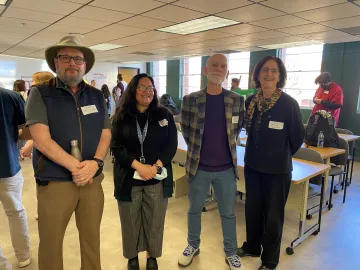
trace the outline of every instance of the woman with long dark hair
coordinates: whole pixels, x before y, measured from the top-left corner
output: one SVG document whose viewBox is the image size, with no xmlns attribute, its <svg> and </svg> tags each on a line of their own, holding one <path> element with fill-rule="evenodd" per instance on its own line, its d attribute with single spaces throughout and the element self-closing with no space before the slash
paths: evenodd
<svg viewBox="0 0 360 270">
<path fill-rule="evenodd" d="M 124 257 L 128 259 L 128 270 L 139 270 L 138 252 L 147 251 L 147 270 L 153 270 L 158 269 L 156 258 L 162 256 L 162 247 L 167 198 L 172 197 L 173 187 L 173 179 L 171 162 L 177 150 L 177 132 L 173 116 L 167 109 L 159 105 L 153 78 L 144 73 L 137 75 L 132 79 L 123 95 L 113 118 L 112 140 L 111 149 L 115 158 L 114 171 L 115 196 L 118 201 L 122 232 L 123 252 Z"/>
<path fill-rule="evenodd" d="M 23 80 L 17 80 L 15 81 L 14 82 L 13 87 L 13 91 L 17 92 L 22 96 L 25 101 L 26 101 L 27 96 L 26 94 L 26 90 L 25 81 Z"/>
<path fill-rule="evenodd" d="M 103 84 L 101 88 L 101 92 L 103 93 L 107 106 L 108 112 L 109 117 L 111 114 L 111 96 L 108 86 L 105 84 Z"/>
</svg>

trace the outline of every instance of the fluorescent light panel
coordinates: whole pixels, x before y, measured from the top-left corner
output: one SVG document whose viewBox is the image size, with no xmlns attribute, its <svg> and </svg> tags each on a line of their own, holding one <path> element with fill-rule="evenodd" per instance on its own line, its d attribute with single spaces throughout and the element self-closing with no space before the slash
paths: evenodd
<svg viewBox="0 0 360 270">
<path fill-rule="evenodd" d="M 276 44 L 266 45 L 258 46 L 259 48 L 270 49 L 288 48 L 292 47 L 303 46 L 310 45 L 323 44 L 323 42 L 321 42 L 313 40 L 305 40 L 307 41 L 302 41 L 286 43 Z"/>
<path fill-rule="evenodd" d="M 5 5 L 7 1 L 8 0 L 0 0 L 0 5 Z"/>
<path fill-rule="evenodd" d="M 103 44 L 100 44 L 89 47 L 91 49 L 99 51 L 104 51 L 111 50 L 119 48 L 125 47 L 125 45 L 111 44 L 105 43 L 101 43 Z"/>
<path fill-rule="evenodd" d="M 166 27 L 157 29 L 158 30 L 164 32 L 179 34 L 184 35 L 205 31 L 222 27 L 224 27 L 232 25 L 239 24 L 240 22 L 235 21 L 214 16 L 207 16 L 207 17 L 196 19 L 182 23 L 171 26 Z"/>
</svg>

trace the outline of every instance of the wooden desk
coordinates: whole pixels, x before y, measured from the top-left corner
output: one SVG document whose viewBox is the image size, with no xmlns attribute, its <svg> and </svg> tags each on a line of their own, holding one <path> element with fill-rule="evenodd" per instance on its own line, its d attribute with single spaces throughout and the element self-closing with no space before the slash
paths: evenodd
<svg viewBox="0 0 360 270">
<path fill-rule="evenodd" d="M 300 244 L 308 237 L 313 234 L 317 234 L 320 230 L 321 219 L 321 215 L 322 207 L 319 207 L 318 211 L 319 213 L 319 219 L 317 224 L 308 229 L 305 228 L 307 208 L 308 194 L 309 183 L 309 179 L 320 174 L 326 173 L 330 170 L 330 166 L 326 164 L 322 164 L 298 159 L 293 158 L 293 163 L 292 184 L 301 185 L 301 202 L 300 211 L 299 230 L 298 237 L 291 244 L 287 251 L 289 250 L 293 252 L 293 248 Z M 186 157 L 187 146 L 181 133 L 178 131 L 178 150 L 174 158 L 174 161 L 184 165 Z M 243 171 L 244 167 L 244 162 L 245 148 L 243 147 L 237 146 L 237 162 L 238 170 Z M 323 198 L 324 190 L 324 183 L 322 186 L 321 199 L 321 203 Z M 245 193 L 245 188 L 239 188 L 238 184 L 238 191 Z M 240 172 L 242 176 L 244 172 Z"/>
<path fill-rule="evenodd" d="M 339 133 L 338 132 L 338 136 L 348 142 L 354 141 L 360 139 L 360 136 L 356 135 L 345 134 Z"/>
</svg>

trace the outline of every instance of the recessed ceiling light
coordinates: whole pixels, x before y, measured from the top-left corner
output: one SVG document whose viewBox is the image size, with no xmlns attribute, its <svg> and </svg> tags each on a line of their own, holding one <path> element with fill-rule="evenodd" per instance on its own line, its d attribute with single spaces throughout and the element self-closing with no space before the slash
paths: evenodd
<svg viewBox="0 0 360 270">
<path fill-rule="evenodd" d="M 207 16 L 207 17 L 196 19 L 182 23 L 162 28 L 156 29 L 159 31 L 172 33 L 184 35 L 200 32 L 209 30 L 228 26 L 233 25 L 241 23 L 236 21 L 235 21 L 214 16 Z"/>
<path fill-rule="evenodd" d="M 99 51 L 104 51 L 111 50 L 119 48 L 125 47 L 125 45 L 112 44 L 102 43 L 103 44 L 99 44 L 92 46 L 88 47 L 91 49 Z"/>
<path fill-rule="evenodd" d="M 260 48 L 269 49 L 273 49 L 286 48 L 302 46 L 311 45 L 318 45 L 323 44 L 323 42 L 312 40 L 307 40 L 305 41 L 301 41 L 286 43 L 276 44 L 257 46 Z"/>
</svg>

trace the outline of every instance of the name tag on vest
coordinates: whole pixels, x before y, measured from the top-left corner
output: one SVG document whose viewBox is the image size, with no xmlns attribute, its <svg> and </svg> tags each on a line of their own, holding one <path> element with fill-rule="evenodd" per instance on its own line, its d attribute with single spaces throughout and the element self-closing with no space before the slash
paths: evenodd
<svg viewBox="0 0 360 270">
<path fill-rule="evenodd" d="M 81 108 L 83 115 L 89 115 L 87 114 L 97 113 L 98 111 L 95 105 L 87 105 L 89 106 L 85 106 L 81 107 Z"/>
<path fill-rule="evenodd" d="M 269 128 L 271 129 L 282 130 L 284 126 L 284 123 L 282 122 L 270 121 L 269 124 Z"/>
</svg>

